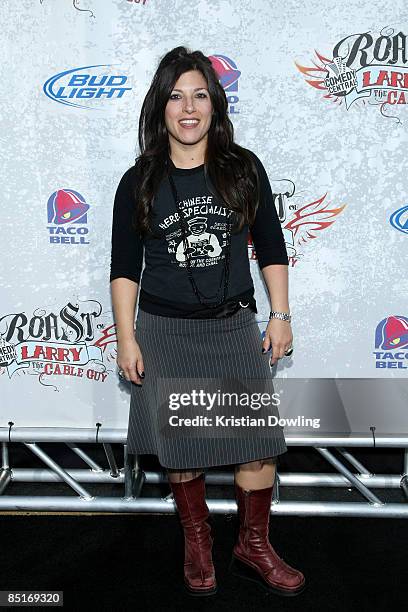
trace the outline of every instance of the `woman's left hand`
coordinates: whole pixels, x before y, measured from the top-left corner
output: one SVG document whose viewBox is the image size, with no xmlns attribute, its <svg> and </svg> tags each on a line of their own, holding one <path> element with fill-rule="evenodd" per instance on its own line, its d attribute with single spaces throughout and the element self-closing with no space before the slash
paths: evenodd
<svg viewBox="0 0 408 612">
<path fill-rule="evenodd" d="M 272 346 L 272 355 L 269 364 L 274 365 L 278 359 L 282 358 L 292 345 L 293 337 L 290 322 L 274 318 L 269 320 L 265 333 L 265 337 L 262 345 L 264 352 L 268 351 Z"/>
</svg>

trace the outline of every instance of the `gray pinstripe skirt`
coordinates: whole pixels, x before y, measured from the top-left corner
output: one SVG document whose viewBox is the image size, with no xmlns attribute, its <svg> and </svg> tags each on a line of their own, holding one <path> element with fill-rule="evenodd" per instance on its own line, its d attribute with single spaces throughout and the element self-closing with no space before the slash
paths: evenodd
<svg viewBox="0 0 408 612">
<path fill-rule="evenodd" d="M 162 467 L 184 470 L 191 468 L 206 468 L 214 466 L 243 463 L 277 456 L 287 451 L 282 426 L 269 428 L 267 433 L 241 433 L 235 435 L 235 429 L 230 428 L 227 435 L 215 436 L 210 433 L 198 438 L 173 434 L 169 436 L 163 435 L 160 426 L 158 392 L 158 380 L 172 379 L 173 389 L 175 380 L 192 379 L 268 379 L 268 388 L 272 388 L 272 376 L 269 364 L 270 354 L 262 354 L 262 338 L 254 312 L 249 309 L 241 309 L 230 317 L 218 319 L 191 319 L 160 316 L 147 313 L 139 308 L 136 323 L 136 339 L 142 351 L 145 375 L 142 386 L 131 383 L 131 395 L 127 441 L 128 453 L 137 454 L 156 454 Z M 279 417 L 278 409 L 274 407 L 274 414 Z"/>
</svg>

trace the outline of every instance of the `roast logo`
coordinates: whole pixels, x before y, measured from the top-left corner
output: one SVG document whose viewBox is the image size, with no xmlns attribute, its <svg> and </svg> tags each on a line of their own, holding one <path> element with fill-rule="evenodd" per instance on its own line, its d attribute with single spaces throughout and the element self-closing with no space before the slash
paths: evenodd
<svg viewBox="0 0 408 612">
<path fill-rule="evenodd" d="M 111 74 L 110 65 L 94 65 L 70 69 L 59 73 L 51 77 L 44 83 L 43 88 L 44 93 L 51 99 L 57 102 L 68 106 L 86 109 L 101 109 L 103 105 L 123 97 L 126 92 L 132 89 L 131 87 L 126 87 L 128 76 L 119 74 Z"/>
<path fill-rule="evenodd" d="M 383 30 L 379 35 L 375 36 L 369 32 L 347 36 L 341 40 L 334 46 L 331 57 L 326 57 L 315 50 L 316 58 L 313 62 L 314 66 L 304 66 L 297 62 L 295 63 L 300 72 L 304 75 L 307 83 L 316 89 L 322 92 L 324 97 L 339 104 L 344 103 L 347 111 L 353 103 L 359 100 L 364 104 L 379 105 L 382 116 L 387 116 L 384 111 L 388 105 L 404 105 L 408 103 L 408 74 L 407 37 L 402 31 L 396 33 L 391 27 Z"/>
<path fill-rule="evenodd" d="M 85 201 L 84 197 L 78 192 L 71 189 L 59 189 L 51 194 L 47 203 L 47 216 L 49 236 L 50 243 L 57 244 L 89 244 L 87 237 L 89 231 L 87 225 L 87 213 L 90 207 Z"/>
<path fill-rule="evenodd" d="M 303 257 L 305 245 L 312 240 L 318 238 L 322 230 L 326 229 L 333 224 L 337 216 L 342 212 L 346 205 L 334 206 L 327 200 L 327 193 L 315 200 L 298 203 L 295 199 L 295 186 L 292 181 L 286 179 L 278 181 L 271 182 L 274 202 L 281 225 L 289 261 L 292 267 Z M 248 239 L 249 259 L 257 259 L 256 251 L 251 234 L 249 232 Z"/>
<path fill-rule="evenodd" d="M 107 364 L 115 365 L 117 352 L 115 325 L 111 323 L 108 314 L 102 314 L 102 306 L 97 300 L 89 300 L 76 304 L 69 302 L 58 312 L 48 312 L 43 309 L 37 309 L 29 318 L 24 312 L 7 314 L 0 318 L 0 374 L 7 373 L 10 379 L 17 370 L 24 374 L 37 375 L 40 383 L 47 387 L 46 378 L 64 376 L 83 378 L 98 382 L 105 382 L 108 374 Z"/>
<path fill-rule="evenodd" d="M 385 318 L 378 323 L 375 332 L 375 352 L 374 350 L 376 368 L 408 369 L 408 317 L 393 315 Z"/>
<path fill-rule="evenodd" d="M 227 100 L 229 105 L 229 114 L 238 114 L 239 112 L 236 105 L 239 101 L 238 92 L 238 80 L 241 74 L 233 60 L 227 56 L 216 54 L 209 57 L 213 67 L 219 78 L 220 82 L 226 93 Z"/>
</svg>

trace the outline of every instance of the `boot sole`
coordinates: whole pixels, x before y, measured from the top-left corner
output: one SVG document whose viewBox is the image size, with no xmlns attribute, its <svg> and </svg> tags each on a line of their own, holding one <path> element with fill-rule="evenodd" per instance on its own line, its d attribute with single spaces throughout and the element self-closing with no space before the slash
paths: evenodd
<svg viewBox="0 0 408 612">
<path fill-rule="evenodd" d="M 307 584 L 305 583 L 295 591 L 289 591 L 278 587 L 274 587 L 268 584 L 255 569 L 250 566 L 234 555 L 233 556 L 229 568 L 232 574 L 238 577 L 254 582 L 264 590 L 271 593 L 277 594 L 277 595 L 290 597 L 298 595 L 303 592 Z"/>
<path fill-rule="evenodd" d="M 185 589 L 189 595 L 196 596 L 208 596 L 216 594 L 218 590 L 217 585 L 214 587 L 210 589 L 204 590 L 197 590 L 193 589 L 186 584 L 185 582 L 184 585 Z"/>
</svg>

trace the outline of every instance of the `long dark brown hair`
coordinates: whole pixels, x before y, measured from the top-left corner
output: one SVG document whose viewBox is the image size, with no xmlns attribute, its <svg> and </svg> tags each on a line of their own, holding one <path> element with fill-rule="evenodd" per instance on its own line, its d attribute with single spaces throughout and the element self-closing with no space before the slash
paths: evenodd
<svg viewBox="0 0 408 612">
<path fill-rule="evenodd" d="M 225 92 L 214 69 L 210 60 L 199 50 L 192 52 L 183 46 L 179 46 L 167 53 L 160 62 L 142 106 L 139 122 L 139 144 L 140 154 L 135 160 L 135 182 L 133 187 L 136 203 L 133 219 L 133 225 L 141 234 L 152 233 L 151 220 L 154 197 L 166 173 L 169 153 L 169 139 L 164 117 L 166 106 L 176 82 L 183 73 L 193 70 L 199 70 L 207 81 L 208 89 L 213 108 L 212 122 L 209 129 L 204 164 L 204 172 L 227 207 L 235 212 L 235 225 L 233 231 L 241 231 L 245 223 L 252 224 L 255 218 L 259 197 L 259 178 L 253 156 L 244 148 L 234 142 L 234 128 L 227 112 L 228 104 Z"/>
</svg>

